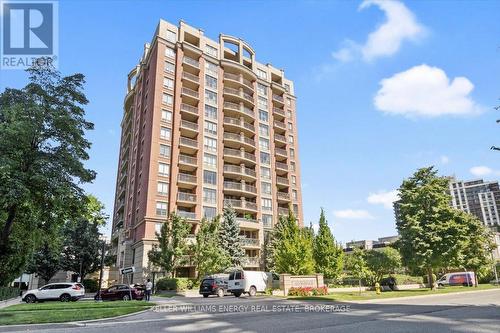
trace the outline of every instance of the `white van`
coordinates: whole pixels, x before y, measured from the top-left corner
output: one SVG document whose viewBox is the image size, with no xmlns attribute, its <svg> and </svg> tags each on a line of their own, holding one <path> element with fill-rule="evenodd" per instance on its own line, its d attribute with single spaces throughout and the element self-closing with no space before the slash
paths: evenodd
<svg viewBox="0 0 500 333">
<path fill-rule="evenodd" d="M 265 292 L 266 288 L 273 288 L 273 281 L 280 278 L 275 274 L 266 272 L 258 271 L 235 270 L 230 272 L 229 276 L 228 287 L 228 291 L 234 295 L 235 297 L 239 297 L 242 293 L 247 293 L 251 296 L 255 296 L 259 292 Z"/>
<path fill-rule="evenodd" d="M 475 276 L 473 272 L 456 272 L 452 273 L 449 273 L 442 276 L 437 282 L 438 286 L 456 286 L 460 285 L 465 286 L 473 286 L 475 282 Z"/>
</svg>

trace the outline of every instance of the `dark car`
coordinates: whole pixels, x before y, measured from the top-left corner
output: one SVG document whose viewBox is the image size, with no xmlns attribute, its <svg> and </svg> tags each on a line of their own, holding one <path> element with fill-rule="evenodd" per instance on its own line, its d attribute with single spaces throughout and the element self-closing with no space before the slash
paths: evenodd
<svg viewBox="0 0 500 333">
<path fill-rule="evenodd" d="M 142 300 L 144 296 L 144 292 L 136 288 L 132 288 L 127 285 L 123 284 L 119 284 L 117 285 L 112 285 L 111 287 L 101 290 L 101 296 L 102 300 L 124 300 L 126 301 L 131 299 L 138 300 Z M 94 298 L 97 300 L 99 294 L 97 293 Z"/>
<path fill-rule="evenodd" d="M 200 285 L 199 293 L 205 298 L 211 295 L 217 295 L 218 297 L 222 297 L 227 294 L 229 294 L 227 290 L 228 288 L 228 282 L 227 278 L 219 277 L 210 277 L 203 279 Z"/>
</svg>

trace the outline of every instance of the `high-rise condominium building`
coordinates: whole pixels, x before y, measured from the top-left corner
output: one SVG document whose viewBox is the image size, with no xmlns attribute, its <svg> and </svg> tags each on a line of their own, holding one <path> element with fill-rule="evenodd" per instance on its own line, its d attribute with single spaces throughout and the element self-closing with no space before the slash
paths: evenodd
<svg viewBox="0 0 500 333">
<path fill-rule="evenodd" d="M 292 81 L 285 78 L 283 70 L 256 61 L 256 55 L 252 47 L 241 39 L 221 34 L 217 41 L 207 38 L 202 31 L 182 22 L 177 26 L 161 20 L 151 43 L 146 45 L 140 63 L 128 74 L 128 90 L 125 98 L 112 233 L 113 250 L 117 254 L 117 267 L 135 266 L 133 281 L 140 281 L 152 272 L 148 261 L 148 253 L 156 239 L 155 234 L 167 220 L 169 213 L 174 212 L 188 219 L 192 227 L 190 237 L 194 236 L 202 217 L 210 219 L 221 213 L 225 205 L 231 205 L 237 213 L 246 254 L 245 266 L 248 270 L 262 268 L 261 252 L 265 231 L 272 228 L 281 214 L 287 214 L 290 206 L 294 211 L 300 224 L 304 223 L 302 213 L 295 95 Z M 177 273 L 181 276 L 194 276 L 194 267 L 188 263 Z"/>
<path fill-rule="evenodd" d="M 500 206 L 500 190 L 498 182 L 494 181 L 486 182 L 481 179 L 468 181 L 461 181 L 451 177 L 449 185 L 449 190 L 452 197 L 452 206 L 470 213 L 479 218 L 486 226 L 494 228 L 500 226 L 499 210 Z"/>
</svg>

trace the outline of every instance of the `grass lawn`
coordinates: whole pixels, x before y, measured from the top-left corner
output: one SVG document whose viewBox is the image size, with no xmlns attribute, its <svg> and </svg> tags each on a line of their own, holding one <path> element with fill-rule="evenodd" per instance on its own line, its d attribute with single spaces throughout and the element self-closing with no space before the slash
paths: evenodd
<svg viewBox="0 0 500 333">
<path fill-rule="evenodd" d="M 378 299 L 400 297 L 417 296 L 426 295 L 443 294 L 455 292 L 466 292 L 498 288 L 500 287 L 488 284 L 481 284 L 477 287 L 467 287 L 457 286 L 441 288 L 437 290 L 433 291 L 428 288 L 417 289 L 413 290 L 395 291 L 387 291 L 383 292 L 378 296 L 375 291 L 362 291 L 361 294 L 357 291 L 353 292 L 335 292 L 329 295 L 321 296 L 292 297 L 288 297 L 289 299 L 312 300 L 350 301 Z"/>
<path fill-rule="evenodd" d="M 10 306 L 0 310 L 0 325 L 27 324 L 45 323 L 66 322 L 105 318 L 128 314 L 147 309 L 156 304 L 151 302 L 137 301 L 113 301 L 109 302 L 81 301 L 76 302 L 49 302 L 30 304 L 18 304 Z"/>
</svg>

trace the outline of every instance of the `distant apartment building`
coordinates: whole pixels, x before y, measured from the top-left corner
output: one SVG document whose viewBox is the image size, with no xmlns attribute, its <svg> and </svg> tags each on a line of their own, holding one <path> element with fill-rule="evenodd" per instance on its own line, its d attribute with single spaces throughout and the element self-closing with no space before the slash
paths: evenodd
<svg viewBox="0 0 500 333">
<path fill-rule="evenodd" d="M 246 256 L 244 265 L 246 269 L 260 269 L 263 264 L 261 252 L 265 231 L 271 229 L 281 214 L 288 214 L 289 206 L 298 218 L 299 224 L 303 224 L 296 108 L 293 82 L 286 78 L 283 70 L 257 61 L 254 49 L 242 39 L 221 34 L 217 40 L 208 39 L 202 30 L 192 27 L 181 21 L 178 26 L 161 20 L 150 44 L 145 45 L 143 55 L 138 64 L 128 75 L 127 93 L 125 97 L 112 232 L 112 242 L 118 268 L 132 266 L 136 268 L 132 281 L 137 282 L 150 275 L 153 269 L 148 261 L 148 252 L 157 240 L 155 234 L 167 220 L 169 214 L 175 211 L 190 222 L 192 239 L 202 218 L 211 219 L 222 212 L 223 207 L 230 205 L 237 211 Z M 188 263 L 178 272 L 178 276 L 192 276 L 196 273 L 186 257 Z"/>
<path fill-rule="evenodd" d="M 363 240 L 347 242 L 345 247 L 344 252 L 349 253 L 353 252 L 356 248 L 364 250 L 379 250 L 387 247 L 395 243 L 399 238 L 398 234 L 394 236 L 382 237 L 377 240 Z"/>
</svg>

